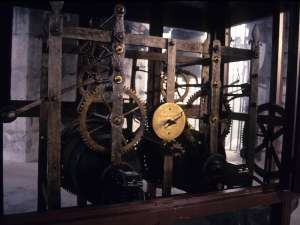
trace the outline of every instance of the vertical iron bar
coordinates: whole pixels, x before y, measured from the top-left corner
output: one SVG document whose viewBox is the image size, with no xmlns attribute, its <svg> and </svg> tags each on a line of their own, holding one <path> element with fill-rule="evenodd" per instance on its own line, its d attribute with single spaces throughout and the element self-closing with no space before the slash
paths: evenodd
<svg viewBox="0 0 300 225">
<path fill-rule="evenodd" d="M 209 120 L 210 130 L 210 150 L 209 148 L 210 155 L 216 154 L 217 153 L 218 141 L 218 127 L 219 115 L 220 91 L 221 83 L 220 76 L 221 54 L 221 45 L 219 40 L 214 40 L 213 43 L 211 51 L 211 68 L 210 87 L 211 93 L 210 100 L 210 116 Z"/>
<path fill-rule="evenodd" d="M 47 122 L 48 122 L 47 129 L 47 134 L 48 138 L 47 142 L 48 158 L 48 178 L 47 183 L 48 205 L 48 210 L 55 210 L 61 208 L 60 181 L 60 147 L 61 139 L 60 135 L 61 117 L 61 96 L 62 64 L 62 42 L 63 20 L 64 16 L 60 12 L 64 2 L 50 2 L 53 12 L 48 13 L 49 15 L 49 48 L 48 71 L 48 95 L 49 99 L 48 103 Z"/>
<path fill-rule="evenodd" d="M 169 102 L 174 102 L 175 81 L 175 76 L 176 56 L 176 45 L 175 40 L 171 39 L 168 39 L 168 43 L 167 45 L 168 47 L 167 52 L 168 56 L 167 67 L 167 86 L 166 101 Z M 172 173 L 173 165 L 173 156 L 168 155 L 164 155 L 164 169 L 163 182 L 162 197 L 166 197 L 171 195 Z"/>
<path fill-rule="evenodd" d="M 258 41 L 259 36 L 260 36 L 258 28 L 258 25 L 256 24 L 252 32 L 252 35 L 253 39 L 251 43 L 251 48 L 252 54 L 250 74 L 250 81 L 251 89 L 249 99 L 249 111 L 248 116 L 249 132 L 248 141 L 248 150 L 246 162 L 250 173 L 253 174 L 254 164 L 255 145 L 256 135 L 257 112 L 258 90 L 258 85 L 259 63 L 259 58 L 260 44 Z"/>
<path fill-rule="evenodd" d="M 199 116 L 202 117 L 205 115 L 203 114 L 207 114 L 207 107 L 208 96 L 205 96 L 201 98 L 200 105 L 200 112 Z M 203 54 L 202 52 L 203 58 L 210 58 L 209 49 L 210 39 L 210 35 L 208 34 L 203 46 Z M 202 84 L 209 82 L 209 66 L 202 66 L 202 70 L 201 81 Z M 200 120 L 199 123 L 199 131 L 205 133 L 205 139 L 206 139 L 208 135 L 207 132 L 206 125 L 203 120 Z"/>
<path fill-rule="evenodd" d="M 45 197 L 43 193 L 43 187 L 42 183 L 46 183 L 47 177 L 47 101 L 43 101 L 40 106 L 39 121 L 39 139 L 38 162 L 38 194 L 37 211 L 46 211 L 47 207 L 47 203 Z M 47 97 L 48 93 L 48 54 L 43 52 L 42 57 L 41 79 L 40 82 L 40 99 Z"/>
<path fill-rule="evenodd" d="M 125 45 L 123 41 L 125 37 L 124 21 L 125 7 L 121 5 L 117 5 L 115 9 L 116 19 L 114 30 L 114 41 L 112 46 L 113 52 L 113 70 L 111 78 L 112 87 L 113 87 L 112 95 L 112 99 L 113 103 L 112 106 L 112 110 L 110 119 L 111 127 L 112 140 L 111 153 L 111 162 L 119 162 L 122 158 L 122 154 L 121 150 L 122 146 L 122 129 L 124 121 L 123 112 L 123 86 L 125 81 L 124 70 L 124 65 Z"/>
</svg>

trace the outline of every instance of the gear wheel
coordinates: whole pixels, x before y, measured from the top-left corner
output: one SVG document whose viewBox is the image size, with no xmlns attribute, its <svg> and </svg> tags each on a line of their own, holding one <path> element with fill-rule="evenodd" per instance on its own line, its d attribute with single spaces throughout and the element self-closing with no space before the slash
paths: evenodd
<svg viewBox="0 0 300 225">
<path fill-rule="evenodd" d="M 210 184 L 217 184 L 222 182 L 224 175 L 225 177 L 225 172 L 226 160 L 222 155 L 218 154 L 214 154 L 207 159 L 203 167 L 203 176 L 205 181 Z"/>
<path fill-rule="evenodd" d="M 145 128 L 146 122 L 146 111 L 145 106 L 136 94 L 130 89 L 124 86 L 122 94 L 129 97 L 123 98 L 123 109 L 124 115 L 123 134 L 122 132 L 123 139 L 122 154 L 134 147 L 142 137 Z M 106 123 L 98 128 L 99 130 L 105 126 L 110 126 L 109 119 L 111 107 L 105 99 L 104 101 L 104 105 L 105 106 L 101 105 L 101 112 L 108 113 L 105 115 L 98 114 L 94 111 L 102 103 L 95 103 L 95 100 L 104 95 L 112 91 L 111 86 L 103 86 L 94 90 L 88 94 L 81 105 L 78 113 L 79 117 L 80 131 L 83 139 L 90 148 L 95 151 L 101 152 L 105 152 L 109 151 L 109 149 L 100 145 L 93 140 L 90 134 L 96 130 L 89 131 L 87 125 L 87 115 L 90 114 L 97 117 L 103 118 L 103 120 L 106 120 Z M 132 126 L 132 130 L 128 131 L 128 127 L 126 127 L 131 121 L 135 121 Z"/>
<path fill-rule="evenodd" d="M 79 73 L 78 76 L 78 83 L 80 83 L 89 78 L 98 76 L 97 77 L 97 80 L 100 80 L 107 76 L 107 73 L 110 67 L 107 65 L 101 62 L 96 62 L 92 63 L 87 65 L 88 66 L 83 66 L 83 67 Z M 85 91 L 84 87 L 80 87 L 79 89 L 79 93 L 82 95 L 84 95 L 86 90 Z M 100 102 L 104 100 L 101 98 L 95 100 L 96 102 Z M 105 97 L 107 99 L 111 96 L 109 95 L 107 96 L 102 96 Z M 99 86 L 103 86 L 101 83 Z"/>
<path fill-rule="evenodd" d="M 116 162 L 114 163 L 113 163 L 106 168 L 101 175 L 101 180 L 100 178 L 101 186 L 101 190 L 102 194 L 103 202 L 107 204 L 118 202 L 117 197 L 118 199 L 118 192 L 116 192 L 113 188 L 112 190 L 111 180 L 112 174 L 113 172 L 118 170 L 129 171 L 134 171 L 134 168 L 129 164 L 125 162 Z"/>
<path fill-rule="evenodd" d="M 260 156 L 259 154 L 265 150 L 265 161 L 266 163 L 262 166 L 259 165 L 258 162 L 254 162 L 254 171 L 261 177 L 265 179 L 269 179 L 274 180 L 279 178 L 281 165 L 279 157 L 277 151 L 275 150 L 274 143 L 278 146 L 277 150 L 280 150 L 281 145 L 280 144 L 283 133 L 283 127 L 285 112 L 284 108 L 278 105 L 271 103 L 266 103 L 258 106 L 257 115 L 257 122 L 256 135 L 257 137 L 255 151 L 256 156 Z M 244 154 L 246 157 L 248 145 L 248 131 L 249 123 L 245 122 L 242 135 L 242 141 Z M 271 170 L 272 164 L 276 169 L 277 170 Z"/>
<path fill-rule="evenodd" d="M 92 63 L 99 62 L 105 63 L 106 65 L 110 66 L 112 61 L 112 57 L 111 55 L 103 59 L 102 57 L 110 53 L 110 50 L 102 44 L 100 43 L 102 42 L 96 42 L 86 41 L 82 46 L 80 50 L 78 51 L 82 54 L 81 57 L 81 62 L 82 66 L 86 66 Z"/>
<path fill-rule="evenodd" d="M 220 135 L 218 139 L 221 143 L 229 133 L 232 121 L 232 115 L 230 106 L 228 102 L 225 98 L 220 98 L 220 100 L 225 109 L 225 114 L 220 114 L 220 117 L 219 122 L 225 125 L 223 132 Z M 191 118 L 200 119 L 204 120 L 205 124 L 209 122 L 205 120 L 207 118 L 203 118 L 189 117 L 190 112 L 193 104 L 197 99 L 208 95 L 208 93 L 204 91 L 199 91 L 197 92 L 191 96 L 187 103 L 187 107 L 185 111 L 187 118 Z M 189 126 L 186 126 L 186 128 L 184 131 L 186 136 L 191 143 L 195 146 L 201 144 L 194 136 Z"/>
<path fill-rule="evenodd" d="M 179 83 L 181 84 L 185 82 L 185 84 L 189 84 L 189 80 L 185 72 L 181 70 L 177 70 L 175 76 L 175 91 L 174 102 L 180 102 L 184 101 L 185 97 L 187 96 L 189 91 L 189 87 L 187 87 L 180 85 L 179 87 Z M 166 88 L 167 79 L 167 75 L 165 72 L 161 78 L 160 86 L 161 92 L 161 93 L 165 99 L 166 97 L 166 92 L 167 86 Z M 182 81 L 180 81 L 177 79 L 182 79 Z"/>
</svg>

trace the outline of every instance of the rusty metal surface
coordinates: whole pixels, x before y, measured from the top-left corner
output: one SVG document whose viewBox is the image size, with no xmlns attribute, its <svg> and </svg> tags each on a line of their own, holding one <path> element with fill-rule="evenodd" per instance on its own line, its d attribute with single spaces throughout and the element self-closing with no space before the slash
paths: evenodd
<svg viewBox="0 0 300 225">
<path fill-rule="evenodd" d="M 48 160 L 47 164 L 48 168 L 47 186 L 48 202 L 48 209 L 51 210 L 59 209 L 61 207 L 60 184 L 60 135 L 61 113 L 61 91 L 62 63 L 61 59 L 62 55 L 62 40 L 63 20 L 65 16 L 68 17 L 68 14 L 61 14 L 60 11 L 63 5 L 63 2 L 50 2 L 53 10 L 52 12 L 45 12 L 45 17 L 49 15 L 49 48 L 48 71 L 48 98 L 49 96 L 47 119 L 48 124 L 47 127 L 47 142 Z"/>
<path fill-rule="evenodd" d="M 122 144 L 122 127 L 124 122 L 123 111 L 123 86 L 125 81 L 124 70 L 124 60 L 125 50 L 124 37 L 125 39 L 124 21 L 125 7 L 121 5 L 117 5 L 115 10 L 116 16 L 116 21 L 114 29 L 114 42 L 112 46 L 113 56 L 113 72 L 111 76 L 111 81 L 113 90 L 112 94 L 112 98 L 113 104 L 111 113 L 110 118 L 112 139 L 111 150 L 111 162 L 116 162 L 121 161 L 122 157 L 122 150 L 121 152 Z M 116 77 L 120 77 L 119 82 L 116 82 Z M 124 12 L 122 12 L 118 9 L 122 9 L 123 7 Z"/>
<path fill-rule="evenodd" d="M 209 120 L 210 130 L 210 155 L 217 154 L 218 140 L 218 133 L 219 115 L 220 93 L 221 82 L 220 77 L 221 52 L 221 46 L 220 41 L 216 40 L 214 40 L 212 45 L 211 62 L 211 67 L 210 88 L 210 116 Z"/>
<path fill-rule="evenodd" d="M 111 42 L 112 40 L 111 41 L 112 32 L 110 31 L 93 29 L 77 27 L 65 27 L 62 36 L 64 38 L 76 39 L 83 40 L 89 40 L 105 42 Z"/>
<path fill-rule="evenodd" d="M 177 42 L 173 39 L 168 39 L 168 43 L 167 54 L 168 57 L 167 62 L 167 86 L 166 101 L 169 102 L 174 102 L 175 83 L 175 79 L 176 53 L 176 46 Z M 166 197 L 171 195 L 172 176 L 173 162 L 173 156 L 165 155 L 164 158 L 164 172 L 163 181 L 162 196 Z"/>
<path fill-rule="evenodd" d="M 249 131 L 248 142 L 248 149 L 246 161 L 248 168 L 250 173 L 253 174 L 254 166 L 255 144 L 256 136 L 256 123 L 257 119 L 258 95 L 258 87 L 259 65 L 259 52 L 260 44 L 258 40 L 260 36 L 259 29 L 258 31 L 258 26 L 257 23 L 253 29 L 252 34 L 253 39 L 251 42 L 251 46 L 252 56 L 250 74 L 250 81 L 251 89 L 249 99 L 249 105 L 248 120 L 249 126 L 248 133 Z"/>
<path fill-rule="evenodd" d="M 168 47 L 168 39 L 160 37 L 151 36 L 147 36 L 134 34 L 126 34 L 125 38 L 124 43 L 130 45 L 134 45 L 152 47 L 167 49 Z M 203 49 L 203 44 L 199 42 L 186 41 L 177 39 L 173 39 L 177 44 L 176 50 L 177 49 L 178 50 L 192 52 L 202 53 Z"/>
</svg>

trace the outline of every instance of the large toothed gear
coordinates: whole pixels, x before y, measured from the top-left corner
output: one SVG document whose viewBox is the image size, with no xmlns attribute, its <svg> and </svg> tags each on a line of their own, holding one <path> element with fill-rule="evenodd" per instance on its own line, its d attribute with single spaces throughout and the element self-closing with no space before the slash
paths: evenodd
<svg viewBox="0 0 300 225">
<path fill-rule="evenodd" d="M 90 78 L 95 78 L 95 81 L 100 81 L 104 78 L 108 76 L 108 71 L 110 68 L 109 66 L 101 62 L 95 62 L 84 66 L 83 66 L 78 75 L 78 83 L 80 83 Z M 85 87 L 80 87 L 79 89 L 79 93 L 82 95 L 84 95 L 86 90 Z M 95 100 L 96 102 L 100 102 L 104 100 L 101 98 Z M 106 96 L 103 96 L 107 99 L 110 98 L 110 95 Z M 104 85 L 100 84 L 98 86 L 102 87 Z"/>
<path fill-rule="evenodd" d="M 189 87 L 187 86 L 182 85 L 182 83 L 185 83 L 185 85 L 189 84 L 189 80 L 187 76 L 184 72 L 184 71 L 179 70 L 181 71 L 177 71 L 175 75 L 175 91 L 174 102 L 180 102 L 184 101 L 184 100 L 188 94 L 189 90 Z M 161 94 L 162 94 L 164 98 L 166 98 L 167 86 L 166 88 L 167 79 L 167 75 L 165 72 L 161 78 L 161 82 L 160 84 Z M 182 81 L 178 81 L 179 77 L 183 80 Z M 180 82 L 180 86 L 179 84 Z"/>
<path fill-rule="evenodd" d="M 124 120 L 122 137 L 123 141 L 122 146 L 122 154 L 134 147 L 142 137 L 145 128 L 146 122 L 146 107 L 135 93 L 134 91 L 124 86 L 123 91 L 123 114 Z M 87 116 L 90 115 L 101 118 L 108 122 L 97 129 L 100 129 L 106 126 L 110 127 L 109 118 L 111 110 L 111 107 L 106 98 L 103 103 L 99 103 L 95 102 L 96 99 L 101 98 L 108 93 L 112 91 L 111 86 L 103 86 L 89 93 L 84 100 L 79 110 L 79 115 L 80 131 L 83 139 L 90 148 L 95 151 L 102 152 L 107 152 L 111 149 L 100 145 L 92 139 L 90 134 L 96 130 L 88 131 L 86 120 Z M 97 113 L 97 104 L 101 104 L 101 112 L 108 112 L 105 114 Z M 132 122 L 132 130 L 128 130 L 127 125 Z"/>
<path fill-rule="evenodd" d="M 257 114 L 257 125 L 256 132 L 257 138 L 255 150 L 255 155 L 258 156 L 264 151 L 267 156 L 266 164 L 262 167 L 257 164 L 255 159 L 254 166 L 254 170 L 258 175 L 266 180 L 275 180 L 279 178 L 281 164 L 280 159 L 278 153 L 279 149 L 275 149 L 274 145 L 277 143 L 278 147 L 280 147 L 280 138 L 282 138 L 284 126 L 284 120 L 285 112 L 284 108 L 278 105 L 271 103 L 266 103 L 258 106 Z M 243 128 L 242 139 L 243 149 L 240 151 L 243 151 L 243 155 L 246 159 L 248 148 L 248 140 L 249 132 L 248 134 L 249 125 L 246 121 Z M 268 166 L 273 164 L 273 166 Z"/>
<path fill-rule="evenodd" d="M 218 137 L 219 142 L 222 142 L 228 134 L 229 134 L 232 121 L 232 117 L 231 119 L 232 113 L 230 107 L 230 106 L 227 100 L 223 98 L 220 98 L 222 105 L 225 109 L 225 113 L 224 115 L 220 114 L 220 116 L 219 123 L 220 123 L 224 124 L 224 128 L 223 132 L 219 135 L 219 139 Z M 206 119 L 205 117 L 201 118 L 196 116 L 191 116 L 191 109 L 195 101 L 197 101 L 200 97 L 200 101 L 202 101 L 202 97 L 206 97 L 208 93 L 204 91 L 199 91 L 197 92 L 191 96 L 187 103 L 187 107 L 185 111 L 187 118 L 191 118 L 203 120 L 206 124 L 207 123 L 209 122 L 204 119 Z M 194 136 L 189 127 L 190 126 L 186 126 L 186 128 L 184 131 L 186 136 L 189 140 L 194 146 L 201 144 Z"/>
</svg>

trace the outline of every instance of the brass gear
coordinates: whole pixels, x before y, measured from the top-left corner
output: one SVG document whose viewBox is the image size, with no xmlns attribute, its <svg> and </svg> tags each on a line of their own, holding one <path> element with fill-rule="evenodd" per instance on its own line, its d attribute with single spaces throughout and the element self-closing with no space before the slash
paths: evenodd
<svg viewBox="0 0 300 225">
<path fill-rule="evenodd" d="M 123 127 L 123 139 L 122 154 L 134 147 L 138 143 L 142 136 L 145 128 L 146 122 L 146 107 L 139 98 L 134 91 L 124 86 L 123 90 L 123 94 L 127 95 L 129 98 L 126 98 L 126 101 L 129 99 L 133 102 L 125 102 L 128 104 L 123 104 L 124 119 L 126 119 L 126 121 L 133 120 L 136 122 L 136 129 L 129 132 L 133 134 L 133 137 L 128 137 L 128 128 Z M 96 99 L 108 92 L 111 92 L 112 90 L 111 86 L 103 86 L 94 90 L 87 95 L 80 107 L 79 112 L 79 116 L 80 132 L 84 141 L 92 150 L 100 152 L 107 152 L 110 150 L 98 144 L 91 138 L 90 133 L 87 128 L 87 116 L 91 111 L 91 105 L 95 103 L 94 108 L 96 108 L 98 103 L 95 102 Z M 104 100 L 104 105 L 109 113 L 110 113 L 110 107 L 107 101 L 108 100 Z M 108 119 L 110 114 L 103 116 L 102 114 L 101 118 L 106 118 L 107 123 L 105 124 L 110 126 Z M 97 128 L 100 129 L 106 125 L 103 125 L 104 126 Z M 124 122 L 123 126 L 127 124 Z M 104 110 L 103 107 L 102 105 L 102 110 Z"/>
<path fill-rule="evenodd" d="M 232 116 L 230 106 L 227 100 L 226 99 L 221 97 L 220 100 L 225 109 L 225 118 L 218 119 L 220 120 L 218 121 L 225 124 L 225 127 L 223 131 L 220 135 L 218 139 L 219 142 L 223 141 L 228 134 L 229 134 L 232 121 L 231 116 Z M 189 117 L 190 111 L 194 102 L 199 98 L 203 97 L 208 95 L 208 93 L 204 91 L 198 91 L 191 96 L 187 103 L 187 106 L 185 112 L 188 119 Z M 199 145 L 200 144 L 198 140 L 197 141 L 191 132 L 191 130 L 188 125 L 186 128 L 184 131 L 186 136 L 191 143 L 195 146 Z M 201 119 L 205 119 L 203 118 L 198 118 Z M 207 124 L 207 121 L 203 121 L 206 122 Z"/>
<path fill-rule="evenodd" d="M 101 62 L 96 62 L 92 63 L 87 65 L 88 66 L 83 66 L 81 70 L 78 75 L 78 83 L 80 83 L 89 78 L 98 76 L 97 77 L 97 80 L 100 80 L 107 76 L 109 68 L 110 68 L 109 66 Z M 82 95 L 86 94 L 85 93 L 85 91 L 84 87 L 80 87 L 79 89 L 79 93 Z M 104 100 L 101 98 L 97 99 L 95 99 L 95 102 L 101 102 Z M 106 96 L 102 96 L 106 99 L 110 98 L 110 95 L 104 95 Z M 99 84 L 100 87 L 104 85 L 100 84 Z"/>
<path fill-rule="evenodd" d="M 189 91 L 189 87 L 179 87 L 178 78 L 180 76 L 182 77 L 186 84 L 189 84 L 189 80 L 184 70 L 176 70 L 175 77 L 175 93 L 177 93 L 178 97 L 176 99 L 174 95 L 174 102 L 180 102 L 184 101 L 185 97 L 187 96 Z M 167 75 L 168 74 L 164 73 L 161 78 L 160 86 L 161 94 L 162 94 L 165 99 L 166 97 L 166 91 L 167 87 L 166 86 L 167 79 Z M 182 83 L 181 81 L 180 83 Z"/>
</svg>

